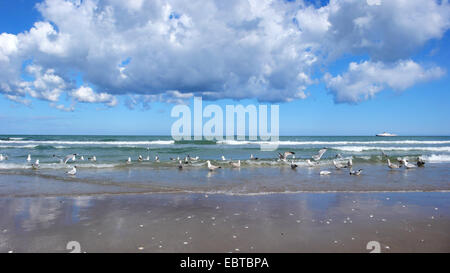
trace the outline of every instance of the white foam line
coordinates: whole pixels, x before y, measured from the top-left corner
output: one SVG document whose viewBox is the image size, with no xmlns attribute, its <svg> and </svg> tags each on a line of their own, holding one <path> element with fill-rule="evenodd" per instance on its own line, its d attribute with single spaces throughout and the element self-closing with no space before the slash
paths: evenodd
<svg viewBox="0 0 450 273">
<path fill-rule="evenodd" d="M 10 141 L 0 140 L 0 143 L 5 144 L 27 144 L 40 145 L 45 144 L 52 145 L 56 144 L 63 145 L 168 145 L 176 143 L 174 140 L 170 140 L 140 141 L 35 141 L 31 140 L 17 141 Z"/>
</svg>

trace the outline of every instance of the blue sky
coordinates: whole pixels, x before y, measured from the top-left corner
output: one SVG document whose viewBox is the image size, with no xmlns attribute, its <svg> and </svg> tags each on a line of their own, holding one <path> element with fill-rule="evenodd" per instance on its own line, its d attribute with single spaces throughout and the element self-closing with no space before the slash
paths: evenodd
<svg viewBox="0 0 450 273">
<path fill-rule="evenodd" d="M 450 82 L 449 77 L 450 43 L 448 19 L 444 7 L 437 5 L 423 10 L 424 17 L 428 11 L 432 17 L 443 16 L 443 25 L 429 26 L 419 37 L 400 28 L 385 36 L 373 37 L 366 34 L 339 37 L 329 36 L 314 22 L 308 26 L 308 14 L 328 14 L 328 29 L 336 27 L 349 16 L 353 16 L 367 7 L 355 7 L 354 14 L 334 14 L 327 9 L 328 2 L 311 6 L 307 3 L 291 1 L 297 6 L 286 6 L 282 16 L 299 18 L 299 33 L 287 38 L 286 42 L 305 56 L 313 55 L 320 62 L 305 66 L 306 59 L 287 60 L 278 56 L 287 49 L 276 44 L 277 54 L 268 53 L 267 59 L 257 56 L 248 57 L 253 52 L 274 52 L 274 48 L 250 47 L 250 52 L 229 50 L 221 45 L 212 46 L 206 51 L 197 51 L 200 41 L 207 44 L 217 42 L 205 40 L 195 41 L 195 48 L 190 48 L 190 36 L 186 29 L 197 27 L 202 21 L 186 7 L 170 3 L 180 22 L 164 21 L 175 34 L 169 39 L 180 39 L 173 54 L 166 53 L 164 42 L 143 39 L 142 32 L 136 40 L 155 46 L 144 50 L 119 52 L 116 56 L 127 72 L 124 82 L 108 83 L 108 73 L 101 74 L 111 64 L 105 59 L 90 59 L 93 48 L 89 41 L 79 45 L 90 49 L 85 62 L 81 53 L 61 42 L 62 46 L 50 44 L 49 49 L 38 47 L 46 42 L 55 43 L 64 38 L 63 34 L 86 36 L 94 31 L 106 41 L 108 37 L 102 35 L 100 27 L 80 35 L 80 30 L 60 22 L 59 14 L 64 4 L 62 0 L 50 0 L 45 7 L 36 8 L 37 1 L 16 1 L 0 0 L 0 33 L 9 33 L 31 44 L 26 48 L 4 53 L 11 65 L 20 62 L 21 68 L 0 79 L 11 88 L 0 91 L 0 134 L 73 134 L 168 135 L 175 119 L 170 117 L 170 111 L 175 102 L 191 103 L 194 95 L 212 100 L 207 102 L 221 105 L 232 104 L 280 104 L 280 135 L 371 135 L 385 131 L 405 135 L 450 135 Z M 25 91 L 9 80 L 17 74 L 20 81 L 29 82 L 45 76 L 59 77 L 57 100 L 50 100 L 44 88 L 55 88 L 48 84 L 43 87 L 35 85 Z M 266 64 L 268 59 L 276 60 L 270 70 L 274 71 L 257 87 L 242 83 L 244 75 L 259 75 L 263 69 L 253 68 Z M 55 32 L 38 41 L 22 38 L 39 21 L 48 22 Z M 201 69 L 208 66 L 208 62 L 200 63 L 189 56 L 204 58 L 208 54 L 205 59 L 211 61 L 210 71 L 218 64 L 233 63 L 219 70 L 238 75 L 238 81 Z M 133 9 L 137 21 L 142 13 L 163 12 L 163 8 L 154 7 L 154 11 L 144 8 L 145 2 L 137 1 L 139 6 L 117 7 L 117 11 Z M 369 46 L 348 50 L 353 45 L 359 43 L 359 39 L 381 41 L 383 51 Z M 379 8 L 370 19 L 370 27 L 379 28 L 387 22 L 376 22 L 384 11 Z M 145 68 L 154 65 L 159 69 L 161 82 L 156 78 L 144 82 L 153 70 L 149 68 L 149 75 L 145 75 Z M 258 34 L 240 31 L 226 32 L 230 40 Z M 264 30 L 279 37 L 292 26 L 284 22 L 282 32 L 274 34 L 270 23 L 266 23 Z M 255 20 L 245 19 L 244 23 L 259 22 L 260 28 L 267 15 L 258 13 Z M 135 21 L 114 28 L 118 35 L 124 35 L 120 28 L 135 28 Z M 40 68 L 41 74 L 26 73 L 29 64 Z M 376 88 L 375 93 L 368 96 L 366 90 L 358 91 L 354 86 L 364 89 Z M 154 55 L 161 56 L 156 60 L 165 59 L 170 63 L 154 63 Z M 126 41 L 130 48 L 139 47 L 138 42 Z M 391 38 L 394 34 L 405 41 L 399 44 Z M 236 60 L 242 52 L 244 59 L 236 68 Z M 94 2 L 103 9 L 110 1 Z M 309 80 L 299 80 L 294 76 L 303 73 Z M 180 76 L 191 72 L 191 66 L 197 70 L 180 80 Z M 88 93 L 81 92 L 80 87 L 90 88 Z M 219 25 L 221 19 L 213 19 L 214 25 Z M 55 105 L 63 105 L 67 111 L 62 111 Z M 354 70 L 348 68 L 352 62 L 357 66 Z M 326 42 L 337 48 L 326 47 Z M 219 86 L 230 85 L 230 90 Z M 338 1 L 335 5 L 349 4 Z M 332 80 L 325 79 L 327 72 Z M 406 66 L 412 70 L 401 71 Z M 375 75 L 365 72 L 375 70 Z M 286 5 L 281 1 L 274 5 Z M 79 13 L 73 13 L 74 21 Z M 181 94 L 193 95 L 181 98 Z M 412 78 L 410 73 L 419 73 Z M 180 50 L 189 53 L 181 55 Z M 232 18 L 234 23 L 240 18 Z"/>
</svg>

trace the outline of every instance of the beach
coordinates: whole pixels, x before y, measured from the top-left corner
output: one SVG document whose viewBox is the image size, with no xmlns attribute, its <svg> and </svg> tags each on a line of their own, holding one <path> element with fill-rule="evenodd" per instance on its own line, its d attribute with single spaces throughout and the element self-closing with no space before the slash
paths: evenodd
<svg viewBox="0 0 450 273">
<path fill-rule="evenodd" d="M 93 196 L 80 196 L 1 198 L 0 202 L 3 212 L 0 217 L 0 252 L 70 252 L 65 248 L 69 241 L 79 241 L 82 252 L 270 252 L 370 252 L 366 248 L 368 241 L 380 242 L 381 252 L 450 252 L 450 238 L 448 232 L 450 225 L 450 194 L 446 192 L 411 192 L 407 193 L 318 193 L 272 194 L 256 196 L 237 196 L 193 194 L 129 194 Z"/>
<path fill-rule="evenodd" d="M 410 137 L 389 139 L 372 137 L 296 138 L 284 139 L 279 151 L 294 151 L 296 158 L 284 162 L 277 159 L 277 151 L 262 152 L 255 143 L 226 143 L 171 142 L 167 137 L 137 137 L 131 140 L 127 137 L 31 136 L 16 136 L 1 140 L 2 152 L 9 157 L 0 163 L 0 252 L 70 252 L 69 242 L 79 242 L 81 252 L 356 252 L 368 253 L 367 244 L 372 241 L 380 244 L 379 252 L 450 252 L 450 165 L 448 161 L 450 141 L 449 137 Z M 396 164 L 398 156 L 413 162 L 418 156 L 425 159 L 425 167 L 389 169 L 381 150 Z M 361 176 L 349 175 L 349 168 L 335 169 L 333 160 L 344 162 L 351 158 L 355 169 L 362 169 Z M 305 161 L 325 146 L 328 150 L 316 165 L 310 166 Z M 63 155 L 77 152 L 76 159 L 61 164 L 52 154 Z M 178 168 L 179 163 L 170 157 L 184 157 L 188 154 L 198 158 Z M 206 166 L 206 159 L 221 168 L 210 172 Z M 241 160 L 241 168 L 232 168 L 228 162 Z M 31 165 L 36 159 L 40 159 L 40 167 L 34 170 Z M 76 175 L 66 174 L 74 166 L 79 166 Z M 137 161 L 138 154 L 146 158 L 148 152 L 150 160 Z M 94 154 L 98 157 L 96 162 L 86 159 Z M 258 156 L 259 160 L 249 160 L 250 153 Z M 299 165 L 295 170 L 290 167 L 291 160 Z M 323 170 L 330 171 L 330 175 L 319 175 Z M 128 156 L 132 157 L 132 163 L 125 162 Z M 159 163 L 153 159 L 157 154 L 160 158 Z M 33 160 L 25 161 L 29 153 Z"/>
</svg>

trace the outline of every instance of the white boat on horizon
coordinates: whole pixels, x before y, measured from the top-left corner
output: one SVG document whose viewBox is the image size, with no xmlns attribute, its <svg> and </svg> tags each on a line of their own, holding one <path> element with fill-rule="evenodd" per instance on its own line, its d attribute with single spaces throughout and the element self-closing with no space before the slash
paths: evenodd
<svg viewBox="0 0 450 273">
<path fill-rule="evenodd" d="M 376 136 L 381 137 L 388 137 L 397 136 L 396 134 L 386 133 L 388 132 L 384 132 L 380 134 L 376 134 Z"/>
</svg>

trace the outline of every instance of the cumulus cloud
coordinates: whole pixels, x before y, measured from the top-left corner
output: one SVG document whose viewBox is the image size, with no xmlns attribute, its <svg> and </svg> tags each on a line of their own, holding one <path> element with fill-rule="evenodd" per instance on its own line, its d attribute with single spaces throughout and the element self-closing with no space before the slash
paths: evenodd
<svg viewBox="0 0 450 273">
<path fill-rule="evenodd" d="M 43 19 L 28 30 L 16 35 L 3 32 L 0 36 L 0 92 L 11 98 L 23 100 L 28 96 L 57 103 L 62 93 L 66 93 L 77 101 L 88 103 L 104 103 L 110 106 L 117 104 L 117 95 L 128 96 L 126 104 L 131 108 L 138 104 L 146 107 L 154 101 L 181 102 L 194 95 L 200 95 L 207 99 L 238 99 L 255 98 L 261 101 L 290 101 L 309 97 L 308 87 L 318 82 L 329 64 L 347 54 L 365 56 L 372 65 L 393 69 L 402 69 L 401 63 L 408 63 L 412 55 L 431 39 L 440 39 L 450 26 L 450 4 L 446 1 L 415 0 L 411 1 L 392 0 L 386 1 L 333 0 L 325 6 L 317 7 L 301 1 L 243 1 L 163 0 L 159 1 L 139 0 L 128 1 L 110 0 L 46 0 L 36 5 Z M 74 86 L 74 72 L 82 76 L 83 86 Z M 355 102 L 374 95 L 378 90 L 370 94 L 357 94 Z M 353 75 L 350 82 L 362 82 L 355 77 L 366 74 L 347 72 Z M 345 84 L 334 84 L 339 87 L 328 86 L 333 90 L 344 89 Z"/>
<path fill-rule="evenodd" d="M 103 103 L 109 106 L 115 106 L 117 103 L 117 99 L 113 96 L 107 93 L 95 93 L 92 89 L 91 87 L 86 86 L 82 86 L 77 89 L 73 90 L 70 94 L 70 96 L 74 98 L 75 100 L 79 102 L 90 103 Z"/>
<path fill-rule="evenodd" d="M 327 73 L 324 77 L 325 82 L 327 87 L 333 94 L 336 102 L 345 102 L 356 103 L 374 97 L 376 93 L 388 88 L 400 91 L 408 88 L 417 83 L 428 81 L 442 76 L 444 72 L 441 68 L 436 67 L 425 69 L 418 64 L 411 60 L 397 62 L 393 64 L 385 64 L 381 62 L 374 62 L 366 61 L 358 64 L 354 62 L 350 63 L 348 71 L 341 75 L 334 77 Z"/>
</svg>

